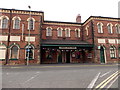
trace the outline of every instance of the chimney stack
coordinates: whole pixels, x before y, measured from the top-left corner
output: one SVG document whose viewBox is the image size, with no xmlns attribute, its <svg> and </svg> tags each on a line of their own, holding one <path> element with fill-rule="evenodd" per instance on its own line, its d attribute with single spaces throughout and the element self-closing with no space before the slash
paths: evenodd
<svg viewBox="0 0 120 90">
<path fill-rule="evenodd" d="M 79 23 L 81 23 L 81 17 L 79 13 L 76 18 L 76 22 Z"/>
</svg>

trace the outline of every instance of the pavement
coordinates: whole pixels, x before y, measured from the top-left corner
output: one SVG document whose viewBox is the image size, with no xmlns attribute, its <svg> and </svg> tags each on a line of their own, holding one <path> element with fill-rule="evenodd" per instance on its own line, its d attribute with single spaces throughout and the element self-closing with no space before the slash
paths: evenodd
<svg viewBox="0 0 120 90">
<path fill-rule="evenodd" d="M 120 66 L 120 64 L 99 64 L 89 63 L 85 63 L 79 64 L 81 63 L 74 64 L 68 63 L 70 64 L 44 64 L 30 65 L 1 65 L 0 68 L 23 68 L 34 67 L 38 67 L 36 68 L 41 67 L 74 67 L 87 66 Z"/>
</svg>

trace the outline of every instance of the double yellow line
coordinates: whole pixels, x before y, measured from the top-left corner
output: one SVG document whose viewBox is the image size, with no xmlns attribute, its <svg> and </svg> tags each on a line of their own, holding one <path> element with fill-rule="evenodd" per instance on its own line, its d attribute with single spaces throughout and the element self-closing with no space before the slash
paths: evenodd
<svg viewBox="0 0 120 90">
<path fill-rule="evenodd" d="M 120 71 L 117 71 L 114 73 L 106 79 L 100 83 L 100 84 L 95 87 L 96 88 L 103 88 L 111 81 L 120 74 Z"/>
</svg>

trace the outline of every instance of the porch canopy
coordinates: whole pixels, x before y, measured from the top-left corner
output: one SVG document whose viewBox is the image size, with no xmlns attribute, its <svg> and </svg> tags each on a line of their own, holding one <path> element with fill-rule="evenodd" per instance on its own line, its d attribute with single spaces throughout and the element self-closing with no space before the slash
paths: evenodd
<svg viewBox="0 0 120 90">
<path fill-rule="evenodd" d="M 67 46 L 68 47 L 81 47 L 84 48 L 82 47 L 87 48 L 85 47 L 89 48 L 92 48 L 94 45 L 84 41 L 76 40 L 42 40 L 41 46 L 46 46 L 53 47 L 54 46 L 63 47 Z"/>
</svg>

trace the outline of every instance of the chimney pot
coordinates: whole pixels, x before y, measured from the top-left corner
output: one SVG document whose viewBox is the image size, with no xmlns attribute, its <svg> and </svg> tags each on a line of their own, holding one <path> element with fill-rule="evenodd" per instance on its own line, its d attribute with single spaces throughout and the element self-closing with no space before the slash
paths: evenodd
<svg viewBox="0 0 120 90">
<path fill-rule="evenodd" d="M 76 18 L 76 22 L 79 23 L 81 23 L 81 17 L 79 13 Z"/>
</svg>

